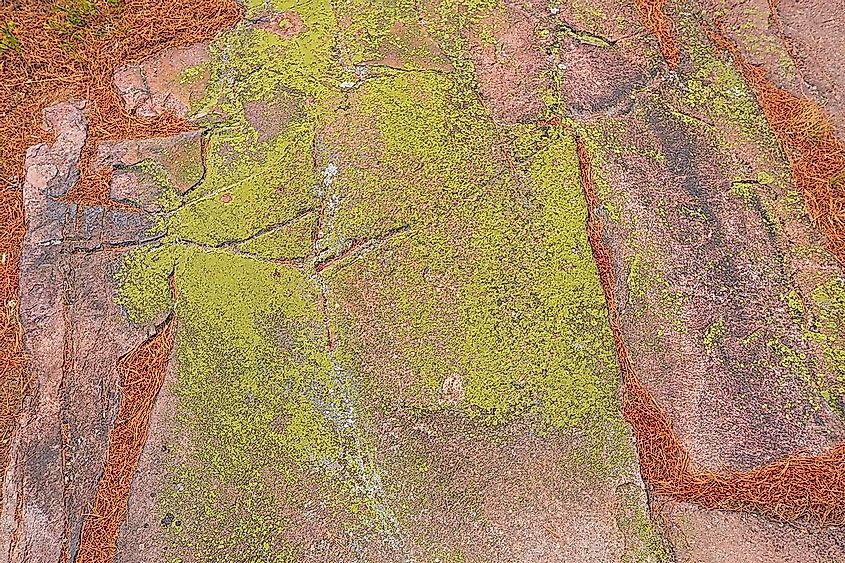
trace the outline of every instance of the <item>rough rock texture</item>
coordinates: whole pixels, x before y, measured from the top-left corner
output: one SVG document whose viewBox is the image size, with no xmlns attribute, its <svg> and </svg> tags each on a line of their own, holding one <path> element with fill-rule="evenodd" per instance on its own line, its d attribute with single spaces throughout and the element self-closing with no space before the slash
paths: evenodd
<svg viewBox="0 0 845 563">
<path fill-rule="evenodd" d="M 843 440 L 843 422 L 826 403 L 815 403 L 807 379 L 815 381 L 817 375 L 783 360 L 784 346 L 790 346 L 802 358 L 811 353 L 800 327 L 780 298 L 792 289 L 782 257 L 784 241 L 768 227 L 761 212 L 730 193 L 731 180 L 713 164 L 717 157 L 665 111 L 646 109 L 647 130 L 639 123 L 624 134 L 633 138 L 652 139 L 666 159 L 662 164 L 634 156 L 616 163 L 616 189 L 624 190 L 626 211 L 641 224 L 653 225 L 648 233 L 636 232 L 634 224 L 618 234 L 631 247 L 655 249 L 648 259 L 654 266 L 659 250 L 666 249 L 660 275 L 671 300 L 672 318 L 656 322 L 630 308 L 629 327 L 643 379 L 667 411 L 680 438 L 698 464 L 708 470 L 748 469 L 803 450 L 815 455 Z M 617 263 L 630 265 L 638 258 L 617 245 Z M 628 299 L 635 304 L 639 297 L 627 287 Z M 622 279 L 631 279 L 631 268 L 621 269 Z M 708 330 L 721 333 L 707 337 Z"/>
<path fill-rule="evenodd" d="M 747 561 L 751 563 L 797 563 L 802 562 L 823 563 L 843 560 L 843 536 L 837 528 L 820 530 L 770 521 L 746 514 L 711 511 L 687 504 L 670 502 L 661 509 L 667 518 L 667 529 L 679 561 L 692 561 L 706 563 L 715 563 L 725 561 Z"/>
<path fill-rule="evenodd" d="M 584 230 L 586 216 L 574 139 L 579 135 L 590 151 L 616 280 L 624 336 L 636 372 L 666 413 L 697 470 L 744 471 L 792 454 L 816 454 L 845 439 L 845 384 L 837 302 L 844 275 L 806 215 L 774 137 L 741 75 L 707 37 L 716 9 L 745 53 L 782 87 L 817 100 L 841 127 L 842 71 L 830 25 L 836 8 L 820 3 L 768 2 L 672 2 L 665 5 L 681 55 L 679 69 L 670 72 L 631 2 L 549 3 L 540 0 L 386 3 L 353 1 L 249 9 L 246 23 L 207 44 L 169 51 L 118 71 L 114 81 L 131 112 L 144 117 L 171 111 L 202 121 L 206 129 L 165 139 L 102 142 L 96 159 L 113 168 L 111 208 L 80 208 L 59 199 L 73 182 L 85 134 L 85 104 L 68 101 L 44 112 L 56 141 L 29 149 L 25 190 L 28 225 L 21 275 L 21 308 L 34 383 L 5 480 L 0 552 L 15 561 L 57 561 L 65 549 L 72 562 L 80 529 L 93 497 L 119 393 L 113 364 L 171 310 L 176 322 L 176 350 L 151 421 L 117 546 L 116 562 L 193 561 L 660 561 L 845 562 L 845 530 L 802 521 L 790 525 L 648 497 L 636 464 L 634 438 L 621 416 L 621 389 L 605 304 Z"/>
<path fill-rule="evenodd" d="M 415 423 L 400 418 L 385 421 L 381 449 L 407 451 L 431 459 L 427 482 L 414 495 L 421 506 L 409 523 L 433 544 L 445 545 L 471 561 L 621 561 L 636 554 L 636 539 L 623 522 L 626 518 L 637 519 L 634 513 L 645 500 L 638 478 L 630 475 L 597 481 L 586 475 L 579 475 L 571 460 L 573 437 L 540 438 L 529 428 L 509 427 L 502 432 L 493 432 L 494 440 L 450 415 Z M 411 552 L 411 559 L 426 560 L 432 556 L 423 546 Z M 476 503 L 477 517 L 469 518 L 462 514 L 466 506 Z M 388 457 L 386 467 L 398 464 L 398 459 Z"/>
<path fill-rule="evenodd" d="M 841 14 L 845 6 L 841 1 L 755 0 L 739 4 L 707 1 L 700 2 L 711 15 L 718 8 L 726 8 L 723 18 L 728 35 L 751 61 L 765 69 L 774 83 L 798 96 L 812 99 L 820 105 L 833 122 L 841 139 L 845 139 L 845 69 L 839 32 L 842 22 Z M 775 13 L 770 10 L 773 5 Z"/>
<path fill-rule="evenodd" d="M 481 95 L 501 95 L 486 107 L 466 84 L 448 40 L 471 41 L 471 31 L 450 28 L 455 19 L 413 18 L 363 20 L 371 6 L 361 5 L 337 17 L 348 42 L 331 49 L 323 7 L 299 14 L 257 12 L 248 26 L 218 44 L 209 89 L 220 97 L 200 110 L 226 119 L 210 128 L 202 181 L 164 209 L 162 247 L 137 249 L 138 264 L 175 264 L 177 347 L 174 381 L 162 391 L 118 543 L 119 561 L 180 557 L 189 560 L 397 561 L 486 560 L 554 561 L 667 560 L 668 552 L 651 520 L 630 437 L 619 413 L 618 382 L 602 297 L 585 236 L 573 140 L 524 133 L 526 146 L 508 156 L 496 142 L 496 120 L 509 125 L 534 120 L 542 107 L 541 46 L 531 43 L 532 22 L 523 16 L 514 31 L 504 10 L 480 23 L 507 34 L 507 85 L 524 97 L 513 105 L 495 83 Z M 135 148 L 106 147 L 120 167 L 133 167 Z M 534 323 L 547 351 L 534 353 L 524 327 Z M 129 265 L 126 285 L 144 288 L 145 270 Z M 498 338 L 483 319 L 501 314 L 509 319 Z M 541 279 L 552 275 L 566 296 L 549 295 Z M 113 194 L 141 178 L 115 176 Z M 467 346 L 490 349 L 491 357 L 482 364 Z M 509 361 L 501 339 L 526 361 Z M 555 349 L 570 350 L 573 358 L 552 359 Z M 530 65 L 534 76 L 519 84 L 524 65 Z M 500 238 L 499 226 L 513 239 L 514 251 Z M 584 326 L 561 337 L 557 326 Z M 495 76 L 497 62 L 490 60 L 484 79 Z M 461 254 L 445 262 L 436 253 L 453 251 Z M 548 273 L 525 277 L 527 267 Z M 479 338 L 463 344 L 461 332 Z M 156 154 L 165 169 L 170 158 Z"/>
<path fill-rule="evenodd" d="M 168 49 L 155 56 L 140 63 L 124 67 L 115 73 L 115 85 L 123 98 L 126 110 L 131 114 L 147 117 L 157 116 L 167 111 L 182 115 L 187 113 L 191 105 L 203 92 L 208 80 L 208 69 L 201 66 L 208 63 L 210 55 L 206 44 L 196 44 L 187 47 Z M 192 73 L 186 75 L 185 70 L 193 68 Z"/>
<path fill-rule="evenodd" d="M 163 487 L 167 477 L 166 468 L 166 458 L 172 443 L 170 429 L 175 422 L 176 404 L 173 389 L 176 373 L 172 362 L 166 374 L 162 388 L 150 416 L 149 432 L 146 445 L 139 460 L 127 507 L 127 513 L 118 536 L 116 560 L 122 563 L 144 563 L 158 561 L 167 561 L 170 547 L 156 531 L 171 520 L 176 520 L 173 515 L 162 511 L 158 505 L 157 492 Z"/>
<path fill-rule="evenodd" d="M 683 58 L 676 75 L 646 56 L 651 46 L 632 37 L 604 50 L 607 68 L 639 68 L 633 75 L 650 77 L 628 83 L 632 92 L 623 104 L 580 116 L 594 158 L 608 218 L 607 240 L 610 246 L 622 308 L 623 329 L 636 371 L 669 417 L 680 440 L 699 469 L 720 472 L 749 469 L 797 453 L 817 454 L 842 441 L 845 432 L 838 400 L 823 399 L 836 377 L 807 329 L 815 323 L 812 293 L 822 280 L 838 279 L 842 272 L 809 221 L 801 203 L 788 195 L 790 180 L 774 140 L 754 100 L 737 75 L 707 43 L 707 17 L 686 5 L 670 8 Z M 680 561 L 817 561 L 845 559 L 842 528 L 820 530 L 814 524 L 801 523 L 789 528 L 789 535 L 772 531 L 774 525 L 754 515 L 739 516 L 689 507 L 678 511 L 658 503 Z M 598 81 L 581 77 L 565 85 L 570 100 L 590 99 Z M 571 51 L 561 51 L 566 68 L 577 67 L 581 56 Z M 590 28 L 596 35 L 613 36 L 613 26 Z M 736 7 L 733 15 L 750 13 L 745 3 Z M 591 70 L 603 74 L 604 64 Z"/>
<path fill-rule="evenodd" d="M 536 21 L 513 4 L 508 4 L 478 22 L 471 39 L 470 48 L 479 81 L 479 92 L 494 118 L 501 123 L 511 124 L 535 119 L 543 107 L 541 95 L 549 85 L 543 71 L 548 65 L 548 59 L 544 51 L 545 45 L 541 44 L 534 35 Z"/>
<path fill-rule="evenodd" d="M 112 200 L 152 212 L 161 210 L 156 200 L 163 182 L 171 186 L 180 193 L 185 193 L 199 184 L 205 173 L 202 150 L 202 133 L 197 130 L 162 139 L 115 141 L 103 142 L 98 146 L 97 165 L 109 165 L 115 169 L 110 188 L 110 196 Z M 138 182 L 149 184 L 144 190 L 137 186 Z"/>
<path fill-rule="evenodd" d="M 53 143 L 34 146 L 27 153 L 24 193 L 27 225 L 21 268 L 20 297 L 24 342 L 35 391 L 24 406 L 10 467 L 5 477 L 6 497 L 2 518 L 4 550 L 10 561 L 58 561 L 62 552 L 74 560 L 82 524 L 90 511 L 119 397 L 116 361 L 148 336 L 148 327 L 129 324 L 116 301 L 114 276 L 124 251 L 144 240 L 152 218 L 144 212 L 94 207 L 81 208 L 60 199 L 77 177 L 76 163 L 86 136 L 85 103 L 68 101 L 45 109 L 45 128 L 56 136 Z"/>
</svg>

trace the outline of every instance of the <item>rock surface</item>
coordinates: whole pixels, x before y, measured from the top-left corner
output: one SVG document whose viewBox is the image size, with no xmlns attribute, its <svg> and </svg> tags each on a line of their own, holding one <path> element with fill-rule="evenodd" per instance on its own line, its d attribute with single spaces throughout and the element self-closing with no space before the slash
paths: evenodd
<svg viewBox="0 0 845 563">
<path fill-rule="evenodd" d="M 681 56 L 678 69 L 670 72 L 631 2 L 420 2 L 389 7 L 352 1 L 249 9 L 246 21 L 210 44 L 169 51 L 118 71 L 114 81 L 131 115 L 154 116 L 172 110 L 204 129 L 164 139 L 134 139 L 100 143 L 96 160 L 113 168 L 110 207 L 80 207 L 61 198 L 75 181 L 86 130 L 85 103 L 66 101 L 44 111 L 54 142 L 29 148 L 26 165 L 27 232 L 21 269 L 21 312 L 34 382 L 4 483 L 0 552 L 16 562 L 73 560 L 100 473 L 119 398 L 115 363 L 173 311 L 177 344 L 150 426 L 117 543 L 116 561 L 691 561 L 808 562 L 845 561 L 845 530 L 804 521 L 788 524 L 649 497 L 639 474 L 634 439 L 621 414 L 621 385 L 603 296 L 585 231 L 586 214 L 574 138 L 583 138 L 592 158 L 632 366 L 666 413 L 697 469 L 722 473 L 744 471 L 798 453 L 819 454 L 844 439 L 845 277 L 808 217 L 771 130 L 739 72 L 708 38 L 719 9 L 729 37 L 782 88 L 817 101 L 842 129 L 842 77 L 832 7 L 823 3 L 674 1 L 665 6 Z"/>
<path fill-rule="evenodd" d="M 125 250 L 147 241 L 146 232 L 152 224 L 152 217 L 141 210 L 78 206 L 61 199 L 79 175 L 76 165 L 86 137 L 85 103 L 67 101 L 45 109 L 45 128 L 56 136 L 53 143 L 34 146 L 27 153 L 24 193 L 27 227 L 21 264 L 20 301 L 25 348 L 35 391 L 24 406 L 6 481 L 6 492 L 2 520 L 4 547 L 10 561 L 58 561 L 63 552 L 74 558 L 83 521 L 89 516 L 119 398 L 119 382 L 115 367 L 117 360 L 146 338 L 151 327 L 130 324 L 117 303 L 115 276 Z"/>
</svg>

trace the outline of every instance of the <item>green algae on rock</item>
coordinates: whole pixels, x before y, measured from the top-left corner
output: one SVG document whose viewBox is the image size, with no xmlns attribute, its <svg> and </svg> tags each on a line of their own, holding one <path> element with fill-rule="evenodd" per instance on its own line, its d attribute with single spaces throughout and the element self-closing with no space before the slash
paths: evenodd
<svg viewBox="0 0 845 563">
<path fill-rule="evenodd" d="M 822 379 L 818 383 L 823 397 L 840 415 L 845 416 L 845 336 L 845 281 L 840 277 L 833 277 L 815 287 L 812 293 L 812 309 L 815 321 L 813 327 L 805 329 L 805 337 L 821 348 L 825 367 L 829 374 L 829 380 Z"/>
<path fill-rule="evenodd" d="M 152 249 L 137 249 L 127 255 L 115 277 L 118 284 L 116 302 L 123 307 L 129 319 L 135 323 L 142 324 L 157 322 L 171 310 L 173 305 L 170 293 L 169 278 L 172 271 L 174 262 L 173 249 L 168 246 Z"/>
<path fill-rule="evenodd" d="M 520 447 L 550 439 L 565 446 L 551 454 L 549 491 L 583 482 L 615 500 L 613 483 L 638 481 L 632 438 L 620 415 L 618 373 L 603 295 L 585 233 L 586 214 L 573 138 L 562 130 L 525 125 L 497 128 L 475 93 L 471 67 L 460 54 L 463 29 L 493 3 L 449 2 L 426 8 L 433 17 L 429 32 L 442 48 L 408 49 L 400 44 L 398 59 L 367 66 L 407 15 L 408 5 L 376 16 L 322 1 L 302 6 L 284 2 L 274 10 L 299 10 L 303 25 L 292 38 L 244 25 L 212 44 L 208 91 L 192 110 L 208 127 L 204 181 L 163 206 L 160 247 L 138 249 L 119 275 L 129 314 L 145 320 L 171 300 L 160 271 L 173 274 L 176 295 L 178 428 L 173 431 L 169 481 L 159 503 L 181 522 L 166 531 L 179 558 L 215 560 L 295 560 L 318 540 L 340 553 L 385 554 L 415 553 L 423 559 L 462 560 L 469 545 L 424 533 L 414 510 L 443 462 L 432 441 L 406 457 L 391 457 L 395 441 L 412 440 L 407 418 L 425 426 L 452 416 L 456 443 L 478 443 L 483 452 L 538 463 Z M 477 491 L 460 517 L 467 530 L 484 526 L 483 506 L 491 501 Z M 611 522 L 622 538 L 643 533 L 644 498 L 631 499 L 637 527 Z M 319 525 L 301 518 L 311 501 L 318 502 Z M 384 421 L 396 421 L 398 438 L 381 436 Z M 255 3 L 250 13 L 267 18 L 267 6 Z M 279 125 L 261 118 L 278 107 Z M 445 499 L 467 484 L 450 483 Z M 479 460 L 493 469 L 503 458 Z"/>
</svg>

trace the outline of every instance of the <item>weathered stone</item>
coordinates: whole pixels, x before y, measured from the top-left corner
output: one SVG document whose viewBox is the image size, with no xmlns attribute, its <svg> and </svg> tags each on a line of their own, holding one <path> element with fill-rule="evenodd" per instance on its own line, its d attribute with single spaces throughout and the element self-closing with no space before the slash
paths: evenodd
<svg viewBox="0 0 845 563">
<path fill-rule="evenodd" d="M 116 302 L 114 275 L 125 251 L 135 246 L 154 221 L 152 215 L 139 211 L 124 211 L 109 207 L 81 207 L 62 199 L 78 176 L 77 163 L 87 134 L 83 103 L 61 103 L 44 110 L 46 127 L 55 135 L 55 143 L 33 146 L 27 153 L 24 195 L 27 229 L 23 247 L 19 290 L 24 342 L 34 393 L 26 399 L 12 451 L 12 461 L 6 476 L 6 495 L 0 525 L 13 533 L 2 536 L 12 543 L 5 546 L 11 562 L 58 561 L 65 549 L 72 561 L 77 549 L 81 528 L 91 508 L 119 398 L 119 378 L 116 371 L 117 360 L 145 339 L 152 327 L 131 325 Z"/>
<path fill-rule="evenodd" d="M 170 111 L 181 116 L 186 116 L 192 103 L 204 89 L 208 79 L 208 71 L 200 67 L 209 61 L 210 52 L 206 44 L 195 44 L 190 46 L 168 49 L 136 65 L 129 65 L 118 70 L 114 75 L 115 84 L 123 98 L 126 110 L 131 114 L 146 117 L 158 116 Z M 183 80 L 182 73 L 191 68 L 197 68 L 195 76 Z"/>
</svg>

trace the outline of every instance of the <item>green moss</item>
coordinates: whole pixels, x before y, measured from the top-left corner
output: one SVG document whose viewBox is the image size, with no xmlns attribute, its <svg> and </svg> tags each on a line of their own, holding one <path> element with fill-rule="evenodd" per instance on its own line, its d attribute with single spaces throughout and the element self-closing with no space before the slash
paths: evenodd
<svg viewBox="0 0 845 563">
<path fill-rule="evenodd" d="M 123 307 L 129 319 L 138 324 L 150 323 L 161 319 L 172 307 L 169 283 L 169 278 L 174 266 L 173 248 L 168 245 L 149 250 L 139 249 L 128 252 L 115 276 L 118 285 L 116 302 Z"/>
<path fill-rule="evenodd" d="M 712 323 L 704 330 L 703 341 L 707 350 L 712 350 L 715 344 L 722 339 L 722 338 L 726 333 L 726 326 L 723 318 L 720 318 Z"/>
<path fill-rule="evenodd" d="M 825 366 L 830 376 L 830 381 L 821 382 L 826 398 L 835 409 L 841 412 L 843 399 L 845 395 L 845 280 L 839 277 L 835 277 L 819 285 L 812 291 L 813 306 L 816 320 L 814 328 L 805 332 L 806 337 L 817 344 L 822 350 Z"/>
<path fill-rule="evenodd" d="M 49 7 L 53 14 L 45 24 L 45 28 L 64 34 L 70 34 L 78 31 L 88 26 L 91 21 L 100 11 L 95 0 L 67 0 L 54 3 Z"/>
<path fill-rule="evenodd" d="M 645 503 L 645 494 L 640 488 L 628 482 L 617 489 L 618 499 L 619 504 L 616 515 L 617 528 L 626 536 L 625 549 L 621 559 L 621 563 L 650 563 L 667 562 L 672 560 L 671 551 L 644 507 Z"/>
</svg>

